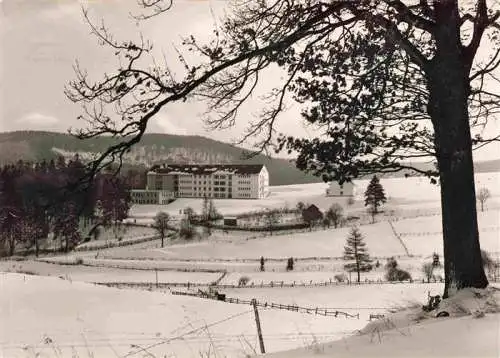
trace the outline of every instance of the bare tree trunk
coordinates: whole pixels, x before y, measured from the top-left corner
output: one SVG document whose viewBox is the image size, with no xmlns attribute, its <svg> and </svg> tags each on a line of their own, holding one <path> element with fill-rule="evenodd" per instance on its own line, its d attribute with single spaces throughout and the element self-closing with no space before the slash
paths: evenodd
<svg viewBox="0 0 500 358">
<path fill-rule="evenodd" d="M 39 258 L 39 236 L 37 233 L 35 236 L 35 257 Z"/>
<path fill-rule="evenodd" d="M 357 280 L 358 284 L 360 281 L 360 263 L 357 250 L 357 244 L 354 248 L 354 253 L 356 262 Z"/>
<path fill-rule="evenodd" d="M 15 242 L 16 242 L 14 234 L 11 231 L 9 238 L 9 256 L 13 256 L 14 255 L 15 247 Z"/>
<path fill-rule="evenodd" d="M 463 55 L 461 51 L 458 26 L 459 17 L 453 5 L 444 2 L 439 4 L 437 39 L 437 53 L 429 67 L 428 87 L 430 95 L 428 109 L 433 123 L 435 135 L 435 147 L 440 175 L 445 281 L 444 298 L 451 296 L 458 290 L 468 287 L 485 288 L 488 283 L 481 261 L 477 215 L 471 138 L 467 100 L 470 93 L 469 70 L 464 68 Z"/>
</svg>

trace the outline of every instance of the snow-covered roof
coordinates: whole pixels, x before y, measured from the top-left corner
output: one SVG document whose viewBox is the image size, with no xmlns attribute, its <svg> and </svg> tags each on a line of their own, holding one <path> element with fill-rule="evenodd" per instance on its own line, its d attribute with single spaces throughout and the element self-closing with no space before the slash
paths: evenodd
<svg viewBox="0 0 500 358">
<path fill-rule="evenodd" d="M 263 164 L 220 164 L 202 165 L 180 164 L 166 164 L 152 169 L 147 173 L 164 174 L 184 174 L 186 173 L 198 175 L 208 175 L 217 172 L 232 174 L 259 174 L 264 166 Z"/>
</svg>

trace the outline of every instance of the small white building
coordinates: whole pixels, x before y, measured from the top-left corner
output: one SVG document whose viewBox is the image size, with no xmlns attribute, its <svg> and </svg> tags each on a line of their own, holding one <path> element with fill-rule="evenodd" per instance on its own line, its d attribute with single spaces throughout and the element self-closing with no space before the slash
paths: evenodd
<svg viewBox="0 0 500 358">
<path fill-rule="evenodd" d="M 335 197 L 351 197 L 355 196 L 355 185 L 351 182 L 346 182 L 342 184 L 340 184 L 335 181 L 331 181 L 333 182 L 330 182 L 329 186 L 326 190 L 326 196 Z"/>
<path fill-rule="evenodd" d="M 170 191 L 166 190 L 131 190 L 131 198 L 133 204 L 139 204 L 162 205 L 166 205 L 171 202 L 174 198 L 174 193 Z"/>
</svg>

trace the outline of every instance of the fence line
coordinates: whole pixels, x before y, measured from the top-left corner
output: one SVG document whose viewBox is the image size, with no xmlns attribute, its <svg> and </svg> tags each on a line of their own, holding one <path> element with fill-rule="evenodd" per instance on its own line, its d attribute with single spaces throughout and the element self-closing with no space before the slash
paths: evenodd
<svg viewBox="0 0 500 358">
<path fill-rule="evenodd" d="M 99 258 L 103 260 L 116 261 L 121 260 L 140 261 L 170 262 L 197 263 L 201 265 L 208 263 L 260 263 L 260 258 L 228 258 L 230 259 L 222 258 L 206 258 L 202 257 L 198 258 L 179 258 L 157 257 L 144 257 L 122 256 L 107 256 L 106 253 L 102 253 Z M 311 256 L 307 257 L 294 257 L 294 262 L 309 261 L 345 261 L 342 256 Z M 391 258 L 402 259 L 410 257 L 414 258 L 419 257 L 423 257 L 425 256 L 420 254 L 414 255 L 408 255 L 404 255 L 370 256 L 374 260 L 379 260 Z M 275 263 L 286 262 L 290 257 L 265 257 L 265 262 L 268 263 L 273 262 Z"/>
<path fill-rule="evenodd" d="M 437 235 L 441 235 L 443 231 L 434 231 L 430 232 L 403 232 L 399 233 L 399 236 L 405 237 L 410 236 L 424 236 Z M 500 226 L 497 226 L 493 227 L 480 228 L 478 232 L 489 232 L 498 231 L 500 228 Z"/>
<path fill-rule="evenodd" d="M 359 314 L 350 314 L 345 312 L 324 308 L 314 307 L 316 308 L 303 307 L 296 305 L 287 305 L 276 303 L 260 302 L 256 300 L 256 306 L 264 308 L 273 309 L 288 310 L 288 311 L 326 316 L 333 316 L 335 317 L 342 316 L 346 318 L 355 318 L 359 319 Z M 251 300 L 247 300 L 236 298 L 227 297 L 224 295 L 217 295 L 211 296 L 205 293 L 192 293 L 177 291 L 170 291 L 174 295 L 180 295 L 222 301 L 228 303 L 252 305 L 253 304 Z"/>
<path fill-rule="evenodd" d="M 306 287 L 346 286 L 375 285 L 380 285 L 384 284 L 388 285 L 405 284 L 418 284 L 441 283 L 445 282 L 442 278 L 437 280 L 435 279 L 428 281 L 423 279 L 410 281 L 396 281 L 374 280 L 368 280 L 357 282 L 347 281 L 341 282 L 330 279 L 329 281 L 315 282 L 310 281 L 309 283 L 303 282 L 297 282 L 271 281 L 267 283 L 262 282 L 259 284 L 251 283 L 246 285 L 228 284 L 219 284 L 215 285 L 206 282 L 202 283 L 198 282 L 135 282 L 93 282 L 94 284 L 117 288 L 126 287 L 134 288 L 135 287 L 147 289 L 177 287 L 184 287 L 188 289 L 202 287 L 212 287 L 218 289 L 231 289 L 254 288 L 283 288 Z M 495 281 L 489 280 L 492 282 L 497 282 Z"/>
<path fill-rule="evenodd" d="M 388 222 L 393 232 L 393 233 L 400 243 L 405 251 L 405 252 L 409 257 L 410 255 L 410 253 L 406 245 L 403 240 L 402 240 L 400 235 L 396 230 L 392 222 L 389 220 Z"/>
<path fill-rule="evenodd" d="M 92 243 L 91 245 L 85 245 L 85 243 L 80 246 L 78 246 L 73 250 L 76 252 L 94 251 L 99 250 L 107 249 L 111 248 L 128 246 L 156 240 L 160 238 L 156 234 L 154 235 L 149 235 L 139 238 L 125 239 L 121 241 L 105 242 L 101 244 L 96 244 Z"/>
</svg>

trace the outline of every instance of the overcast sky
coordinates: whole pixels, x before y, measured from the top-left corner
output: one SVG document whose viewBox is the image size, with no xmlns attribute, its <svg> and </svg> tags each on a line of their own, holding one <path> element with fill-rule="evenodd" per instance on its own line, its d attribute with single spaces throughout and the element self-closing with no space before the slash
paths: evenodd
<svg viewBox="0 0 500 358">
<path fill-rule="evenodd" d="M 0 0 L 1 11 L 0 26 L 1 45 L 0 68 L 0 131 L 24 129 L 65 131 L 70 127 L 80 127 L 84 124 L 75 120 L 81 108 L 65 98 L 63 90 L 68 81 L 74 78 L 73 65 L 76 59 L 92 74 L 97 76 L 116 67 L 112 51 L 100 47 L 82 19 L 82 0 Z M 180 36 L 192 34 L 205 38 L 215 26 L 210 8 L 218 15 L 222 14 L 225 0 L 175 0 L 173 9 L 159 18 L 138 25 L 130 19 L 129 13 L 139 11 L 135 0 L 86 0 L 83 6 L 89 8 L 92 19 L 99 21 L 103 19 L 118 39 L 137 38 L 140 32 L 153 42 L 157 51 L 163 51 L 167 58 L 176 59 L 172 44 L 181 42 Z M 204 129 L 200 115 L 204 108 L 202 104 L 183 104 L 170 106 L 161 112 L 150 125 L 149 131 L 177 134 L 198 134 L 225 141 L 231 141 L 242 134 L 245 125 L 255 112 L 255 105 L 249 104 L 238 118 L 238 124 L 234 129 L 218 132 L 208 132 Z M 278 128 L 294 135 L 310 136 L 312 132 L 306 128 L 300 119 L 297 110 L 292 110 L 282 117 Z M 482 151 L 475 158 L 480 159 L 497 159 L 500 155 L 500 145 Z M 488 133 L 500 133 L 499 122 L 489 125 Z M 270 78 L 278 78 L 281 74 L 271 74 Z"/>
</svg>

